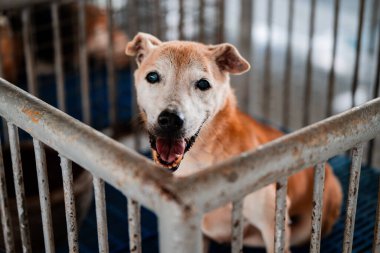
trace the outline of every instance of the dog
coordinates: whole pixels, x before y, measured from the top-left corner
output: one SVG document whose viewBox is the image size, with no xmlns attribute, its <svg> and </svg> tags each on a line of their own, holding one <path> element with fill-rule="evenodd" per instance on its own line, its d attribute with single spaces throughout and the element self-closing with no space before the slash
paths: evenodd
<svg viewBox="0 0 380 253">
<path fill-rule="evenodd" d="M 245 151 L 254 149 L 283 135 L 281 132 L 256 121 L 238 109 L 236 98 L 230 84 L 229 74 L 241 74 L 250 70 L 250 65 L 232 44 L 206 45 L 194 42 L 182 41 L 161 42 L 158 38 L 146 33 L 138 33 L 126 47 L 126 54 L 136 58 L 137 68 L 134 74 L 137 99 L 143 121 L 149 134 L 153 158 L 157 164 L 174 172 L 176 176 L 183 177 L 204 169 L 209 166 L 240 154 Z M 310 240 L 313 182 L 313 167 L 302 171 L 288 178 L 287 205 L 287 220 L 285 232 L 285 240 L 286 252 L 290 252 L 290 246 L 302 244 Z M 268 252 L 274 252 L 275 210 L 275 199 L 276 191 L 275 184 L 271 184 L 245 197 L 243 202 L 244 230 L 244 244 L 248 246 L 264 246 Z M 327 165 L 323 203 L 322 234 L 328 233 L 339 216 L 342 199 L 342 191 L 339 182 L 333 173 L 331 167 Z M 202 221 L 202 231 L 207 237 L 220 243 L 230 242 L 231 238 L 231 203 L 205 214 Z"/>
</svg>

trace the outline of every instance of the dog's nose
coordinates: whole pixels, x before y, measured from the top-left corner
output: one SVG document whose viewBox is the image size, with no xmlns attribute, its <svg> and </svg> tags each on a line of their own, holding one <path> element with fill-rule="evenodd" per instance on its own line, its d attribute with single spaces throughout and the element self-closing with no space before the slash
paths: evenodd
<svg viewBox="0 0 380 253">
<path fill-rule="evenodd" d="M 184 117 L 182 114 L 175 111 L 163 110 L 158 117 L 158 123 L 161 128 L 165 130 L 175 131 L 176 130 L 180 130 L 182 127 L 184 123 Z"/>
</svg>

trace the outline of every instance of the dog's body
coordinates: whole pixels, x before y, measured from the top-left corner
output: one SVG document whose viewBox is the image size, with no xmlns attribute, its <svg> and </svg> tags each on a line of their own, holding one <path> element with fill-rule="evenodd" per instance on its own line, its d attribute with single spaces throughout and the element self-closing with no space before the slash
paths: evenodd
<svg viewBox="0 0 380 253">
<path fill-rule="evenodd" d="M 201 170 L 210 165 L 217 163 L 248 150 L 252 150 L 263 144 L 281 136 L 281 132 L 259 123 L 243 113 L 237 107 L 235 97 L 229 83 L 229 74 L 239 74 L 249 70 L 249 65 L 232 45 L 224 44 L 209 46 L 192 42 L 162 42 L 151 35 L 140 33 L 127 45 L 126 54 L 136 56 L 139 67 L 135 73 L 135 81 L 138 102 L 151 139 L 152 149 L 155 161 L 164 167 L 175 171 L 176 176 L 185 176 Z M 268 252 L 273 252 L 274 247 L 275 207 L 275 185 L 269 185 L 245 197 L 243 208 L 243 214 L 245 219 L 244 232 L 244 244 L 254 246 L 265 246 Z M 287 197 L 287 214 L 292 223 L 286 227 L 286 246 L 304 243 L 310 238 L 313 182 L 313 169 L 306 169 L 289 178 Z M 340 186 L 331 169 L 327 165 L 323 210 L 323 232 L 329 232 L 340 212 L 342 195 Z M 231 205 L 227 205 L 204 215 L 202 229 L 206 236 L 220 242 L 231 241 Z"/>
</svg>

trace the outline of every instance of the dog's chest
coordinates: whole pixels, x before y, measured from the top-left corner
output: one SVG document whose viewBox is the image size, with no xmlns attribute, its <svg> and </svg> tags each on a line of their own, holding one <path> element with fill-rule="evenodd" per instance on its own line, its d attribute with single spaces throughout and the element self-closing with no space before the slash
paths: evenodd
<svg viewBox="0 0 380 253">
<path fill-rule="evenodd" d="M 180 176 L 186 176 L 197 172 L 202 170 L 207 167 L 217 162 L 217 156 L 211 153 L 206 150 L 200 151 L 195 150 L 191 150 L 185 156 L 181 163 L 180 167 L 179 168 L 175 173 L 175 175 Z"/>
</svg>

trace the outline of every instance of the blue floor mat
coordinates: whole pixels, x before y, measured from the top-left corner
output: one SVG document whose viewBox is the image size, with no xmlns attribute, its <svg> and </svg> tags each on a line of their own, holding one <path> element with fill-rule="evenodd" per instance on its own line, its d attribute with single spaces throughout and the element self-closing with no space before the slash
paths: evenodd
<svg viewBox="0 0 380 253">
<path fill-rule="evenodd" d="M 373 237 L 373 228 L 375 219 L 379 174 L 372 169 L 367 167 L 363 167 L 361 173 L 359 192 L 353 247 L 353 253 L 371 252 L 372 241 Z M 107 209 L 109 236 L 110 253 L 116 253 L 129 252 L 128 235 L 127 210 L 126 197 L 107 184 L 106 189 Z M 154 214 L 145 209 L 142 209 L 142 248 L 144 253 L 153 253 L 158 252 L 158 243 L 157 220 Z M 98 252 L 95 211 L 94 204 L 90 212 L 81 227 L 79 236 L 80 248 L 80 253 Z M 342 211 L 342 215 L 337 223 L 334 227 L 332 233 L 323 239 L 321 245 L 321 252 L 326 253 L 341 252 L 344 226 L 344 211 Z M 350 160 L 345 157 L 335 157 L 329 161 L 343 186 L 345 198 L 346 199 L 349 175 Z M 210 252 L 215 253 L 226 253 L 231 251 L 229 245 L 223 245 L 212 243 L 210 247 Z M 293 253 L 309 252 L 309 245 L 302 247 L 292 248 Z M 244 253 L 261 253 L 266 252 L 262 249 L 250 248 L 245 248 Z M 66 245 L 60 245 L 57 253 L 69 252 Z M 345 211 L 345 203 L 341 209 Z"/>
</svg>

